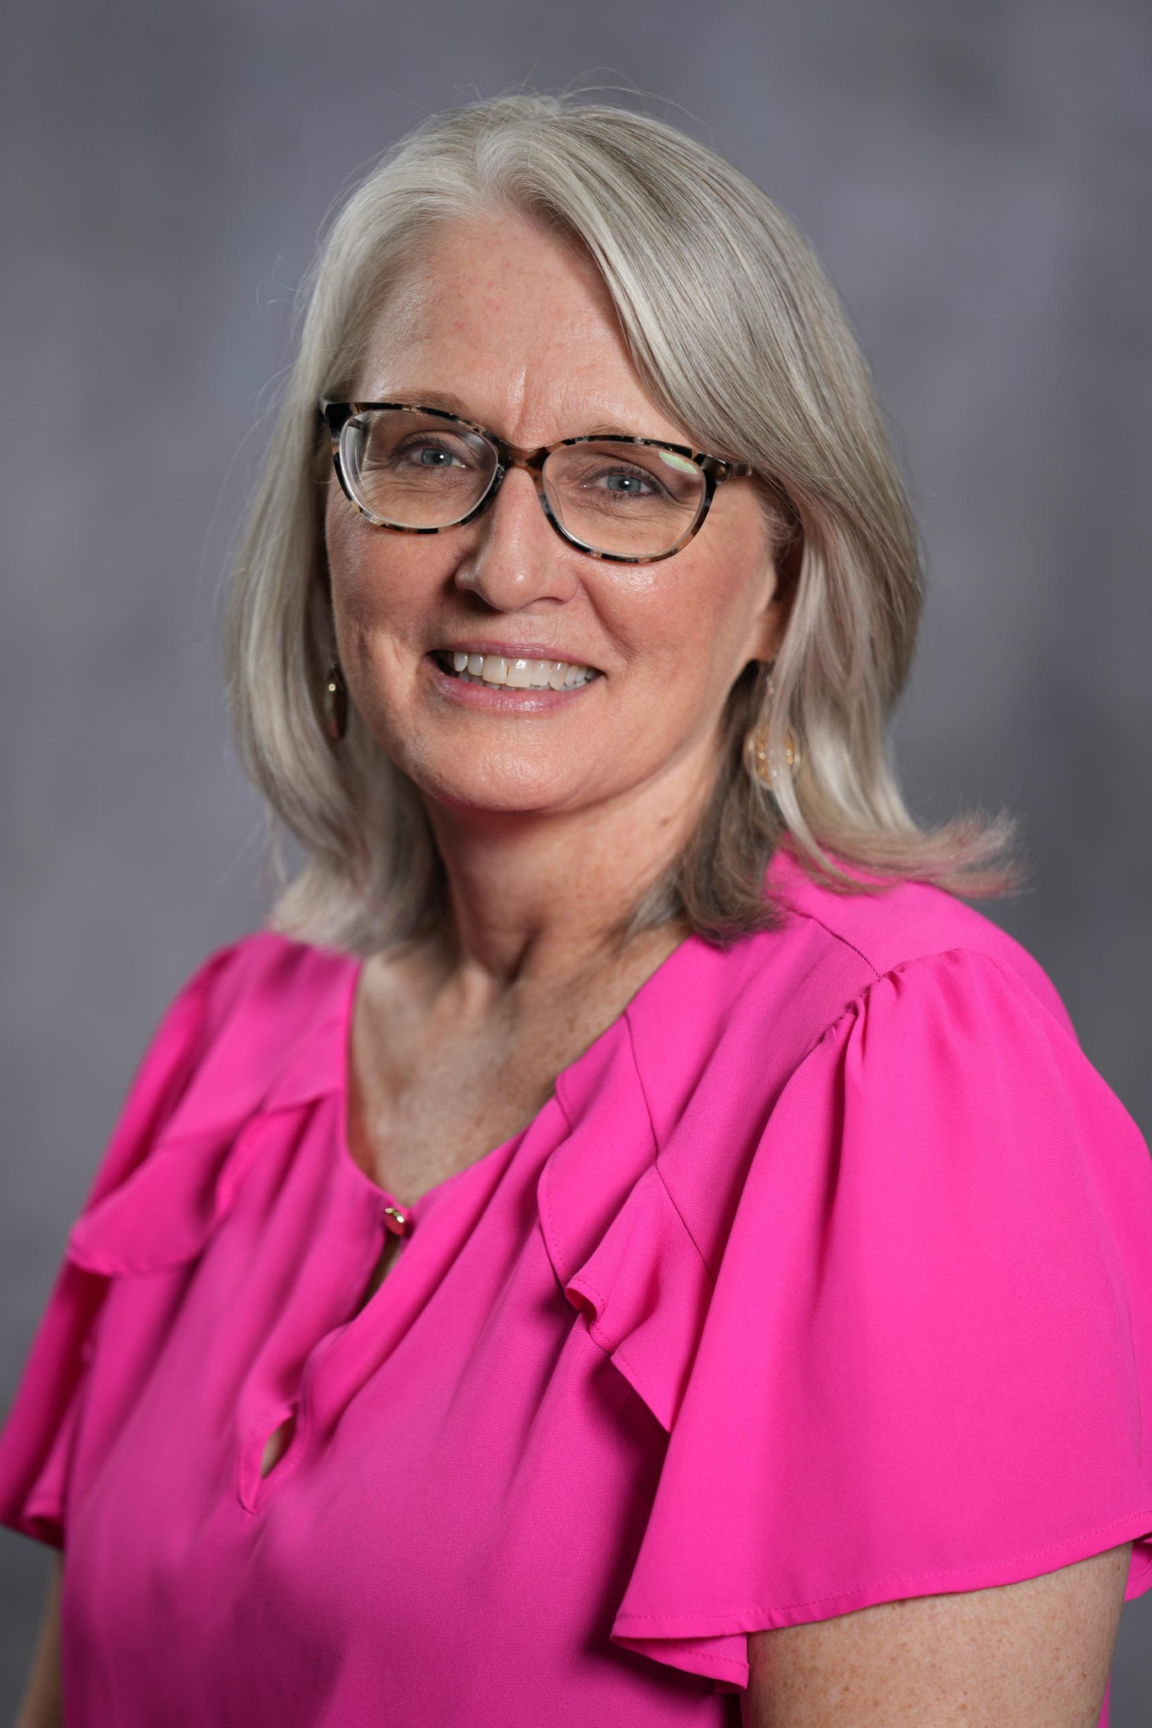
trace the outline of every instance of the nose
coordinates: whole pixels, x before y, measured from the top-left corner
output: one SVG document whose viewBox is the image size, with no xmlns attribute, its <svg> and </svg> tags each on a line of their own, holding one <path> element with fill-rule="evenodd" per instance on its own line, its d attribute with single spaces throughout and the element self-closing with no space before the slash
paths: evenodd
<svg viewBox="0 0 1152 1728">
<path fill-rule="evenodd" d="M 462 555 L 455 577 L 457 588 L 476 594 L 498 611 L 518 611 L 540 600 L 567 601 L 579 585 L 573 561 L 580 555 L 563 541 L 547 521 L 530 472 L 515 467 L 506 474 L 495 499 L 470 528 L 474 537 Z"/>
</svg>

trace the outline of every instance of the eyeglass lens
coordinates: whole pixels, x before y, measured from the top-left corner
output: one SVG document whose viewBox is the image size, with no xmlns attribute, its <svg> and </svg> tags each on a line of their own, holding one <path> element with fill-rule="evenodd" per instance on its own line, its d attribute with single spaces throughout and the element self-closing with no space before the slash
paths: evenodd
<svg viewBox="0 0 1152 1728">
<path fill-rule="evenodd" d="M 543 466 L 543 484 L 551 510 L 565 531 L 593 550 L 642 557 L 667 552 L 690 530 L 703 502 L 707 485 L 701 468 L 675 451 L 603 438 L 562 447 L 550 453 Z M 443 528 L 463 520 L 480 503 L 492 485 L 499 459 L 489 440 L 457 421 L 400 409 L 363 410 L 344 425 L 339 449 L 347 483 L 358 504 L 383 524 L 411 528 Z"/>
</svg>

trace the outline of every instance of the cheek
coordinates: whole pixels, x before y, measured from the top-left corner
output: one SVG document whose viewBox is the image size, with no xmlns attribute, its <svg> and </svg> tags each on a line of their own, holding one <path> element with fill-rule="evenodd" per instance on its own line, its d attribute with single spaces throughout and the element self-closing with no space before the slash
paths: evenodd
<svg viewBox="0 0 1152 1728">
<path fill-rule="evenodd" d="M 757 574 L 764 568 L 765 548 L 758 535 L 729 533 L 699 547 L 691 545 L 675 559 L 649 565 L 616 567 L 626 575 L 612 584 L 610 604 L 613 628 L 654 668 L 671 659 L 696 667 L 702 680 L 730 671 L 729 662 L 745 642 L 754 614 L 765 596 Z"/>
<path fill-rule="evenodd" d="M 338 616 L 358 620 L 371 611 L 379 596 L 378 551 L 371 532 L 345 508 L 341 510 L 329 508 L 326 525 L 326 542 L 334 605 Z"/>
<path fill-rule="evenodd" d="M 330 507 L 326 521 L 326 542 L 336 623 L 359 632 L 374 632 L 385 626 L 402 629 L 405 622 L 418 612 L 422 601 L 442 579 L 443 558 L 428 540 L 377 531 L 357 515 L 352 515 L 345 509 Z"/>
<path fill-rule="evenodd" d="M 707 628 L 718 656 L 742 655 L 776 586 L 769 535 L 751 499 L 740 499 L 741 508 L 733 510 L 728 520 L 716 523 L 717 532 L 701 549 L 701 559 L 693 569 L 691 601 L 684 608 L 691 629 L 698 638 Z"/>
</svg>

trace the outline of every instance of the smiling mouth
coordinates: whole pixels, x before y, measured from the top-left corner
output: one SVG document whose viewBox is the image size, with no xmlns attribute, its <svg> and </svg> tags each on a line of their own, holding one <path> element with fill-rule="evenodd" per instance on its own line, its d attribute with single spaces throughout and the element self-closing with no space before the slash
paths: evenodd
<svg viewBox="0 0 1152 1728">
<path fill-rule="evenodd" d="M 523 689 L 550 689 L 555 691 L 577 688 L 603 675 L 596 669 L 583 665 L 550 659 L 512 658 L 493 654 L 467 653 L 459 651 L 435 651 L 434 658 L 444 672 L 465 682 Z"/>
</svg>

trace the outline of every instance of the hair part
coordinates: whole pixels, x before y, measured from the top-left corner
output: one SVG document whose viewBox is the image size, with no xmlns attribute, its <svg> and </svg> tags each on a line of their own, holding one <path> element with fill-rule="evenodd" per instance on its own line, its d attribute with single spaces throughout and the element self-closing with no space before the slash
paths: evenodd
<svg viewBox="0 0 1152 1728">
<path fill-rule="evenodd" d="M 242 767 L 264 797 L 277 894 L 267 922 L 288 936 L 363 953 L 428 936 L 449 914 L 447 881 L 420 795 L 350 708 L 347 735 L 335 751 L 324 733 L 321 690 L 336 649 L 324 543 L 324 504 L 332 463 L 315 404 L 358 376 L 378 312 L 439 224 L 491 211 L 519 213 L 568 235 L 595 264 L 612 298 L 635 366 L 654 402 L 706 449 L 755 465 L 772 527 L 787 619 L 767 705 L 765 668 L 753 663 L 737 677 L 722 714 L 714 788 L 689 843 L 616 926 L 620 942 L 673 919 L 718 944 L 779 922 L 763 873 L 776 847 L 786 844 L 813 878 L 839 893 L 877 893 L 911 878 L 972 898 L 1014 892 L 1026 878 L 1014 817 L 971 812 L 929 831 L 914 822 L 899 791 L 887 725 L 910 670 L 924 595 L 920 541 L 858 344 L 821 265 L 793 220 L 721 156 L 665 123 L 636 112 L 570 97 L 509 95 L 430 118 L 385 155 L 343 205 L 302 285 L 303 327 L 228 584 L 223 647 L 229 706 Z M 743 739 L 753 724 L 766 726 L 769 754 L 782 763 L 789 733 L 799 750 L 795 773 L 782 769 L 772 793 L 751 781 L 742 764 Z M 299 841 L 305 863 L 289 878 L 278 823 Z"/>
</svg>

